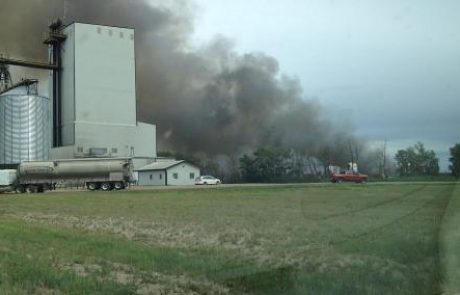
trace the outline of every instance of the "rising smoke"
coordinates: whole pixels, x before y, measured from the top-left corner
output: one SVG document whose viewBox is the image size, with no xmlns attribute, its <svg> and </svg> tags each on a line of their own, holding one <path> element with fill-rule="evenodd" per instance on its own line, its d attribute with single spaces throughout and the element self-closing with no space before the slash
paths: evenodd
<svg viewBox="0 0 460 295">
<path fill-rule="evenodd" d="M 64 22 L 69 23 L 73 21 L 136 28 L 136 38 L 138 105 L 138 120 L 157 124 L 159 149 L 190 153 L 237 155 L 244 152 L 267 146 L 289 147 L 312 152 L 320 150 L 333 135 L 335 128 L 321 119 L 321 111 L 318 105 L 304 98 L 298 80 L 280 74 L 278 62 L 273 58 L 262 53 L 237 54 L 233 48 L 232 42 L 222 37 L 198 48 L 191 46 L 190 37 L 193 30 L 193 18 L 194 8 L 186 1 L 159 1 L 151 3 L 146 0 L 80 0 L 76 1 L 38 0 L 2 0 L 0 15 L 2 22 L 0 29 L 0 52 L 8 52 L 10 56 L 39 60 L 46 60 L 47 48 L 40 45 L 49 21 L 57 17 L 65 17 Z"/>
</svg>

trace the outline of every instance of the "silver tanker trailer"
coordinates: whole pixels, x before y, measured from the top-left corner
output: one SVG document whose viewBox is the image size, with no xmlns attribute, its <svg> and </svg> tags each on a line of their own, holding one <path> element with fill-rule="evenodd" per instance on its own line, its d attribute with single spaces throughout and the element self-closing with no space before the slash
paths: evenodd
<svg viewBox="0 0 460 295">
<path fill-rule="evenodd" d="M 126 188 L 133 179 L 132 167 L 132 163 L 131 159 L 125 158 L 93 158 L 89 159 L 77 159 L 65 160 L 43 161 L 29 161 L 21 162 L 16 170 L 0 170 L 0 192 L 4 191 L 31 192 L 42 192 L 46 190 L 52 190 L 59 186 L 84 186 L 90 190 L 95 190 L 100 189 L 106 191 L 113 189 L 119 190 Z"/>
</svg>

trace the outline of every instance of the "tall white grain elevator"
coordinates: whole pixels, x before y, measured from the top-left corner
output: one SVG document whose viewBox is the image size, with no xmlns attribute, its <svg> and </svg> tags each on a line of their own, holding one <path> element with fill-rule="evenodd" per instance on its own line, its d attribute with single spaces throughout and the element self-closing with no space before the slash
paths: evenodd
<svg viewBox="0 0 460 295">
<path fill-rule="evenodd" d="M 61 32 L 67 37 L 60 46 L 61 58 L 61 70 L 50 75 L 59 75 L 59 89 L 58 118 L 54 127 L 54 147 L 52 151 L 52 158 L 101 157 L 139 157 L 152 158 L 156 157 L 156 129 L 155 125 L 138 122 L 136 115 L 136 88 L 135 33 L 134 29 L 76 23 L 64 27 Z M 50 94 L 56 93 L 52 90 L 52 83 L 50 83 Z M 57 81 L 51 77 L 49 81 Z"/>
</svg>

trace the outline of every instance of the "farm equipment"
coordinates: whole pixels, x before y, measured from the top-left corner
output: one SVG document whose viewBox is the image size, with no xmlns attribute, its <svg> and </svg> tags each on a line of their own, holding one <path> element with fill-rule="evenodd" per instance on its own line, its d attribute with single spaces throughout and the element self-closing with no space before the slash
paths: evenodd
<svg viewBox="0 0 460 295">
<path fill-rule="evenodd" d="M 123 158 L 102 158 L 98 159 L 93 158 L 89 159 L 77 159 L 65 160 L 43 161 L 29 161 L 21 162 L 16 170 L 0 170 L 0 192 L 15 191 L 23 193 L 26 192 L 30 193 L 41 192 L 48 190 L 54 190 L 58 185 L 69 186 L 84 186 L 90 190 L 101 190 L 108 191 L 113 189 L 118 190 L 126 188 L 133 179 L 132 172 L 132 163 L 131 159 Z"/>
</svg>

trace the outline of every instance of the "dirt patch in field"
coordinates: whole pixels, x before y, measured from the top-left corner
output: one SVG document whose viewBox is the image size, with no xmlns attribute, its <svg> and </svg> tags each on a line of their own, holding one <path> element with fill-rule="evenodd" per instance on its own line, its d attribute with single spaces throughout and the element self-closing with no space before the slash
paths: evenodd
<svg viewBox="0 0 460 295">
<path fill-rule="evenodd" d="M 98 232 L 108 232 L 121 235 L 130 240 L 138 241 L 153 245 L 162 246 L 184 247 L 191 248 L 212 247 L 216 246 L 230 248 L 236 248 L 240 246 L 244 246 L 251 238 L 251 234 L 243 229 L 238 231 L 231 229 L 224 233 L 213 233 L 199 226 L 195 225 L 172 224 L 167 222 L 159 221 L 142 221 L 133 219 L 119 218 L 103 218 L 82 216 L 80 217 L 70 216 L 35 214 L 20 216 L 25 222 L 47 224 L 81 229 Z"/>
<path fill-rule="evenodd" d="M 347 270 L 348 269 L 364 269 L 382 276 L 391 277 L 395 279 L 404 280 L 404 273 L 408 268 L 408 266 L 389 259 L 383 259 L 377 256 L 363 255 L 342 255 L 340 256 L 334 256 L 322 261 L 317 262 L 316 268 L 319 273 L 339 273 Z"/>
<path fill-rule="evenodd" d="M 59 266 L 58 268 L 63 271 L 69 271 L 73 272 L 78 275 L 81 276 L 85 277 L 91 274 L 101 272 L 102 268 L 101 266 L 94 264 L 83 264 L 76 263 L 72 264 L 64 264 Z"/>
<path fill-rule="evenodd" d="M 82 264 L 78 263 L 68 264 L 63 264 L 57 267 L 61 270 L 70 271 L 81 277 L 91 276 L 103 280 L 110 280 L 123 285 L 131 285 L 135 289 L 137 294 L 143 295 L 152 294 L 182 294 L 186 295 L 207 294 L 211 295 L 216 294 L 230 294 L 230 290 L 227 288 L 204 279 L 195 279 L 182 275 L 168 275 L 156 272 L 140 271 L 128 265 L 117 263 L 111 263 L 103 262 L 103 266 L 94 264 Z"/>
<path fill-rule="evenodd" d="M 11 215 L 12 217 L 19 218 L 27 222 L 81 229 L 96 232 L 100 232 L 113 233 L 124 237 L 130 240 L 156 246 L 174 247 L 192 249 L 214 248 L 233 250 L 238 250 L 244 257 L 265 263 L 274 260 L 267 248 L 273 242 L 258 236 L 257 239 L 248 229 L 240 228 L 226 227 L 224 230 L 214 231 L 197 224 L 180 224 L 163 221 L 149 221 L 130 219 L 121 217 L 117 218 L 106 218 L 82 216 L 66 216 L 54 214 L 50 215 L 38 213 L 30 213 L 20 216 Z"/>
<path fill-rule="evenodd" d="M 34 289 L 34 294 L 41 295 L 57 295 L 62 294 L 61 292 L 55 289 L 48 288 L 44 287 L 39 287 Z"/>
<path fill-rule="evenodd" d="M 327 260 L 319 254 L 331 247 L 326 243 L 307 243 L 288 248 L 283 248 L 277 245 L 277 241 L 261 236 L 257 236 L 248 229 L 228 226 L 217 232 L 196 224 L 181 224 L 162 221 L 148 221 L 123 218 L 108 218 L 81 216 L 46 215 L 39 213 L 29 213 L 19 217 L 27 222 L 36 223 L 74 228 L 97 232 L 113 233 L 124 237 L 130 240 L 150 245 L 191 249 L 219 249 L 236 250 L 240 258 L 259 264 L 276 268 L 288 265 L 300 268 L 313 268 L 320 272 L 332 272 L 344 270 L 348 268 L 357 268 L 366 266 L 384 273 L 395 272 L 399 274 L 403 266 L 389 260 L 382 260 L 377 257 L 357 255 L 353 256 L 327 256 Z"/>
<path fill-rule="evenodd" d="M 77 217 L 73 216 L 34 214 L 30 213 L 20 217 L 26 221 L 32 223 L 37 223 L 75 228 L 96 232 L 106 232 L 118 234 L 130 240 L 156 246 L 177 247 L 191 249 L 226 249 L 239 250 L 238 255 L 262 265 L 269 265 L 275 268 L 288 265 L 300 268 L 313 268 L 320 272 L 336 272 L 346 270 L 347 268 L 370 267 L 383 273 L 399 270 L 402 266 L 390 261 L 384 261 L 372 256 L 347 255 L 343 256 L 326 256 L 327 260 L 318 255 L 323 250 L 327 252 L 328 244 L 307 244 L 282 251 L 275 254 L 270 250 L 275 241 L 262 238 L 256 238 L 249 230 L 226 227 L 222 232 L 214 232 L 194 224 L 183 225 L 170 223 L 162 221 L 146 221 L 122 218 Z M 131 272 L 119 267 L 116 269 L 122 269 L 122 273 L 114 274 L 115 281 L 132 281 Z M 74 272 L 84 274 L 79 265 L 74 265 Z M 159 281 L 155 278 L 154 282 Z"/>
</svg>

